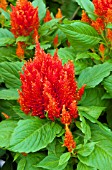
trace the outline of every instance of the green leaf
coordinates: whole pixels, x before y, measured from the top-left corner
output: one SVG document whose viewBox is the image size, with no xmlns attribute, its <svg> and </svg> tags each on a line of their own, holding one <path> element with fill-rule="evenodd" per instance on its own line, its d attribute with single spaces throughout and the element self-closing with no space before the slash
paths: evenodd
<svg viewBox="0 0 112 170">
<path fill-rule="evenodd" d="M 88 24 L 77 21 L 74 22 L 74 23 L 62 25 L 59 25 L 59 28 L 64 32 L 68 39 L 68 40 L 72 46 L 73 46 L 75 50 L 82 51 L 86 50 L 93 47 L 97 44 L 99 43 L 100 39 L 99 35 L 98 34 L 95 29 L 91 26 L 88 25 Z"/>
<path fill-rule="evenodd" d="M 23 42 L 28 41 L 29 40 L 29 36 L 25 37 L 26 36 L 20 36 L 16 39 L 16 43 L 20 41 Z"/>
<path fill-rule="evenodd" d="M 79 162 L 77 166 L 77 170 L 96 170 L 98 169 L 85 165 L 87 164 L 83 164 L 82 162 Z"/>
<path fill-rule="evenodd" d="M 18 164 L 17 170 L 25 170 L 26 163 L 26 159 L 24 158 L 20 160 Z"/>
<path fill-rule="evenodd" d="M 83 111 L 90 115 L 96 119 L 98 119 L 102 112 L 103 111 L 104 111 L 106 107 L 90 106 L 86 107 L 82 106 L 78 106 L 78 110 Z"/>
<path fill-rule="evenodd" d="M 31 152 L 35 152 L 41 149 L 46 147 L 47 145 L 53 141 L 57 134 L 59 134 L 61 130 L 61 128 L 58 124 L 54 123 L 44 120 L 37 118 L 30 118 L 32 119 L 20 120 L 18 123 L 18 125 L 15 130 L 12 136 L 10 144 L 11 145 L 10 149 L 15 152 L 23 152 L 27 153 Z"/>
<path fill-rule="evenodd" d="M 59 161 L 59 165 L 62 165 L 66 163 L 67 161 L 68 163 L 68 159 L 69 160 L 71 156 L 70 152 L 65 152 L 67 153 L 63 153 L 60 157 Z"/>
<path fill-rule="evenodd" d="M 82 115 L 82 113 L 81 115 L 79 111 L 81 123 L 81 129 L 80 130 L 85 134 L 84 138 L 84 142 L 86 145 L 87 141 L 91 138 L 91 131 L 89 126 L 85 119 Z"/>
<path fill-rule="evenodd" d="M 21 84 L 20 79 L 19 72 L 22 71 L 23 62 L 9 62 L 11 63 L 7 62 L 4 62 L 0 63 L 0 74 L 4 81 L 7 88 L 20 88 Z"/>
<path fill-rule="evenodd" d="M 85 157 L 90 155 L 93 151 L 95 147 L 96 142 L 95 144 L 95 142 L 91 142 L 91 143 L 84 144 L 78 151 L 77 153 L 80 154 L 80 155 Z"/>
<path fill-rule="evenodd" d="M 85 10 L 90 18 L 93 20 L 97 19 L 96 18 L 96 15 L 94 13 L 94 4 L 89 0 L 84 0 L 86 1 L 82 0 L 72 0 L 76 2 L 77 2 L 80 7 L 81 5 L 81 8 Z"/>
<path fill-rule="evenodd" d="M 99 84 L 101 81 L 102 83 L 102 80 L 110 74 L 110 71 L 112 71 L 112 64 L 110 63 L 102 63 L 104 64 L 99 64 L 92 67 L 89 67 L 82 71 L 78 79 L 78 84 L 80 88 L 83 84 L 86 84 L 86 88 L 93 88 Z"/>
<path fill-rule="evenodd" d="M 112 75 L 110 75 L 110 76 L 104 79 L 103 83 L 104 87 L 109 94 L 110 92 L 111 97 L 112 95 Z"/>
<path fill-rule="evenodd" d="M 52 170 L 50 169 L 57 170 L 64 170 L 65 166 L 66 168 L 67 162 L 62 165 L 59 165 L 59 157 L 58 157 L 54 155 L 49 155 L 43 159 L 38 165 L 37 163 L 37 167 L 43 167 L 41 168 Z"/>
<path fill-rule="evenodd" d="M 4 90 L 0 90 L 0 99 L 9 100 L 17 100 L 19 96 L 17 90 L 15 89 L 2 89 Z"/>
<path fill-rule="evenodd" d="M 81 101 L 80 102 L 81 106 L 85 106 L 83 107 L 88 106 L 99 106 L 97 107 L 101 106 L 99 107 L 103 106 L 101 107 L 106 107 L 110 104 L 109 101 L 102 99 L 102 98 L 105 93 L 104 89 L 99 87 L 94 87 L 96 88 L 85 89 L 85 91 Z"/>
<path fill-rule="evenodd" d="M 108 23 L 106 27 L 107 28 L 112 29 L 112 23 Z"/>
<path fill-rule="evenodd" d="M 2 9 L 1 7 L 0 9 L 1 15 L 2 15 L 8 20 L 10 20 L 10 14 Z"/>
<path fill-rule="evenodd" d="M 9 61 L 15 61 L 16 60 L 17 62 L 18 58 L 16 56 L 15 58 L 16 51 L 15 47 L 10 47 L 12 46 L 8 47 L 0 47 L 0 62 Z"/>
<path fill-rule="evenodd" d="M 15 114 L 17 114 L 20 118 L 25 119 L 29 119 L 32 118 L 28 115 L 26 115 L 22 110 L 21 112 L 20 106 L 13 106 L 12 109 L 14 110 Z"/>
<path fill-rule="evenodd" d="M 96 142 L 95 148 L 93 152 L 91 153 L 92 154 L 86 157 L 78 155 L 79 160 L 84 164 L 87 164 L 85 165 L 90 166 L 100 170 L 107 170 L 107 169 L 111 170 L 112 168 L 112 163 L 111 165 L 112 157 L 112 133 L 109 129 L 100 127 L 97 125 L 91 123 L 90 126 L 91 126 L 91 130 L 92 134 L 91 141 Z"/>
<path fill-rule="evenodd" d="M 43 0 L 33 0 L 32 4 L 34 7 L 38 7 L 39 18 L 41 21 L 44 17 L 46 13 L 46 8 L 45 4 Z"/>
<path fill-rule="evenodd" d="M 68 60 L 70 60 L 74 61 L 75 59 L 76 54 L 74 49 L 71 47 L 67 47 L 63 48 L 60 48 L 58 51 L 58 55 L 62 60 L 62 61 L 64 65 L 67 61 L 68 63 Z"/>
<path fill-rule="evenodd" d="M 39 153 L 31 153 L 21 159 L 18 164 L 17 170 L 44 170 L 41 168 L 37 168 L 35 165 L 41 161 L 45 156 L 42 152 L 37 152 Z"/>
<path fill-rule="evenodd" d="M 5 148 L 9 147 L 10 143 L 10 139 L 13 132 L 17 124 L 17 122 L 13 120 L 14 121 L 10 120 L 5 120 L 1 122 L 0 123 L 0 147 L 3 147 L 1 148 L 5 147 Z"/>
<path fill-rule="evenodd" d="M 40 27 L 38 31 L 39 31 L 39 35 L 44 36 L 51 34 L 57 27 L 57 23 L 58 23 L 60 19 L 54 19 L 50 20 L 50 21 L 45 23 Z"/>
<path fill-rule="evenodd" d="M 15 42 L 15 40 L 14 36 L 8 29 L 0 28 L 0 46 L 5 46 L 3 45 L 11 44 Z"/>
</svg>

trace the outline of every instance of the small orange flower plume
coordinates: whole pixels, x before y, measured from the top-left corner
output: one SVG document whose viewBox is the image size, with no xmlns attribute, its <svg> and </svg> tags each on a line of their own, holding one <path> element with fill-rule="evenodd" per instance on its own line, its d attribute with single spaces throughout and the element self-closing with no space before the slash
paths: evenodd
<svg viewBox="0 0 112 170">
<path fill-rule="evenodd" d="M 73 136 L 67 124 L 66 123 L 65 130 L 65 135 L 64 142 L 63 146 L 66 146 L 69 152 L 72 152 L 74 148 L 75 150 L 76 147 L 76 143 L 73 138 Z"/>
<path fill-rule="evenodd" d="M 56 35 L 53 41 L 54 47 L 57 47 L 58 43 L 58 35 Z"/>
<path fill-rule="evenodd" d="M 36 28 L 37 31 L 39 26 L 38 9 L 33 7 L 31 3 L 32 2 L 30 2 L 26 0 L 18 0 L 15 7 L 13 6 L 11 6 L 12 10 L 11 14 L 10 12 L 11 22 L 11 31 L 17 39 L 18 36 L 28 36 L 32 34 L 30 33 L 33 33 Z"/>
<path fill-rule="evenodd" d="M 47 8 L 45 19 L 44 17 L 44 22 L 48 22 L 48 21 L 52 20 L 52 18 L 49 10 Z"/>
<path fill-rule="evenodd" d="M 112 30 L 111 29 L 107 29 L 107 37 L 112 43 Z"/>
<path fill-rule="evenodd" d="M 0 0 L 0 8 L 1 8 L 6 11 L 7 5 L 7 1 L 5 0 Z"/>
<path fill-rule="evenodd" d="M 82 22 L 91 23 L 91 22 L 90 18 L 89 18 L 84 10 L 82 10 L 82 16 L 81 20 Z"/>
<path fill-rule="evenodd" d="M 16 56 L 17 54 L 18 58 L 23 59 L 24 57 L 24 50 L 22 46 L 24 46 L 23 42 L 19 42 L 17 43 Z"/>
<path fill-rule="evenodd" d="M 104 21 L 102 18 L 97 18 L 96 21 L 92 21 L 91 27 L 92 25 L 98 33 L 101 34 L 102 32 L 102 30 L 103 32 L 105 28 Z"/>
<path fill-rule="evenodd" d="M 10 116 L 3 112 L 1 114 L 7 119 L 11 118 L 10 117 Z"/>
<path fill-rule="evenodd" d="M 58 8 L 58 11 L 55 17 L 56 18 L 58 19 L 63 17 L 62 13 L 60 8 Z"/>
</svg>

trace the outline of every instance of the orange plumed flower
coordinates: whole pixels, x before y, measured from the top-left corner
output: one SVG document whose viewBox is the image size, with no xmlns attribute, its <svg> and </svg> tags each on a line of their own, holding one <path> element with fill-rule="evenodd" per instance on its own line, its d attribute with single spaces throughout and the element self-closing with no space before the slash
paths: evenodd
<svg viewBox="0 0 112 170">
<path fill-rule="evenodd" d="M 28 36 L 34 33 L 34 30 L 38 30 L 39 24 L 38 12 L 38 8 L 34 8 L 31 3 L 32 2 L 30 2 L 26 0 L 18 0 L 15 7 L 13 6 L 11 6 L 12 10 L 11 14 L 10 12 L 11 22 L 11 31 L 17 39 L 18 36 Z"/>
<path fill-rule="evenodd" d="M 7 1 L 5 0 L 0 0 L 0 8 L 1 8 L 6 11 L 7 5 Z"/>
<path fill-rule="evenodd" d="M 84 22 L 89 23 L 90 25 L 91 21 L 90 19 L 84 10 L 82 10 L 82 16 L 81 21 Z"/>
<path fill-rule="evenodd" d="M 110 39 L 108 40 L 112 42 L 112 30 L 111 29 L 107 29 L 107 38 Z"/>
<path fill-rule="evenodd" d="M 22 42 L 18 42 L 17 44 L 16 55 L 19 57 L 17 58 L 23 59 L 24 57 L 24 48 L 23 50 L 24 43 Z"/>
<path fill-rule="evenodd" d="M 58 19 L 63 17 L 62 13 L 60 8 L 58 8 L 58 11 L 55 17 L 56 18 Z"/>
<path fill-rule="evenodd" d="M 77 148 L 76 147 L 76 143 L 73 138 L 73 136 L 67 124 L 66 123 L 65 130 L 65 135 L 64 142 L 63 146 L 66 146 L 69 152 L 73 152 L 73 149 Z"/>
<path fill-rule="evenodd" d="M 102 30 L 103 32 L 105 28 L 104 21 L 102 18 L 97 18 L 96 21 L 92 21 L 91 26 L 93 26 L 98 33 L 101 34 L 102 32 Z"/>
<path fill-rule="evenodd" d="M 10 117 L 10 116 L 3 112 L 1 114 L 7 119 L 11 118 Z"/>
<path fill-rule="evenodd" d="M 99 15 L 97 16 L 105 17 L 109 8 L 110 9 L 112 10 L 112 0 L 94 0 L 92 1 L 95 7 L 95 14 Z"/>
<path fill-rule="evenodd" d="M 58 43 L 58 34 L 57 34 L 54 39 L 53 41 L 54 47 L 57 47 Z"/>
<path fill-rule="evenodd" d="M 48 22 L 48 21 L 52 20 L 52 18 L 49 10 L 47 8 L 45 19 L 44 17 L 44 22 Z"/>
<path fill-rule="evenodd" d="M 73 61 L 70 61 L 62 66 L 62 62 L 57 55 L 57 53 L 55 53 L 53 58 L 50 54 L 46 54 L 40 47 L 40 45 L 38 41 L 36 45 L 36 50 L 34 59 L 27 62 L 25 64 L 23 68 L 23 73 L 20 74 L 20 79 L 22 84 L 21 89 L 20 91 L 19 89 L 19 102 L 22 110 L 27 114 L 29 114 L 33 116 L 38 116 L 41 118 L 45 118 L 47 112 L 47 114 L 49 119 L 53 121 L 57 118 L 61 119 L 62 115 L 62 111 L 65 117 L 67 115 L 63 112 L 69 112 L 70 118 L 70 119 L 74 119 L 78 116 L 77 111 L 77 94 L 78 90 L 77 83 L 75 80 L 74 66 L 72 62 Z"/>
<path fill-rule="evenodd" d="M 105 19 L 105 22 L 108 23 L 112 23 L 112 9 L 108 9 Z"/>
</svg>

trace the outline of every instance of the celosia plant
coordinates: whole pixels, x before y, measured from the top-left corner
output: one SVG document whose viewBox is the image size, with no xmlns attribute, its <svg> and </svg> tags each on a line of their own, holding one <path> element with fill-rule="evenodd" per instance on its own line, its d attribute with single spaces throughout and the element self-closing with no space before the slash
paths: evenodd
<svg viewBox="0 0 112 170">
<path fill-rule="evenodd" d="M 36 50 L 35 57 L 34 59 L 27 62 L 23 68 L 23 73 L 20 74 L 20 78 L 22 83 L 21 89 L 23 90 L 19 91 L 20 96 L 18 101 L 19 101 L 21 108 L 26 114 L 30 114 L 33 116 L 38 116 L 41 118 L 45 118 L 45 117 L 47 113 L 48 118 L 52 120 L 53 121 L 57 118 L 61 118 L 61 122 L 64 124 L 70 124 L 72 120 L 78 117 L 77 104 L 78 100 L 80 100 L 84 92 L 84 86 L 80 89 L 78 90 L 77 86 L 77 82 L 75 80 L 74 67 L 72 62 L 70 61 L 66 64 L 63 67 L 62 62 L 58 57 L 56 53 L 55 53 L 53 58 L 50 54 L 46 54 L 40 47 L 39 43 L 37 42 L 36 46 Z M 68 121 L 66 122 L 67 117 L 69 117 L 69 123 Z"/>
<path fill-rule="evenodd" d="M 9 0 L 7 4 L 5 0 L 1 0 L 0 3 L 0 114 L 0 169 L 7 170 L 112 170 L 112 163 L 111 165 L 112 155 L 112 102 L 112 0 L 75 0 L 63 1 L 53 0 L 49 1 L 45 0 Z"/>
</svg>

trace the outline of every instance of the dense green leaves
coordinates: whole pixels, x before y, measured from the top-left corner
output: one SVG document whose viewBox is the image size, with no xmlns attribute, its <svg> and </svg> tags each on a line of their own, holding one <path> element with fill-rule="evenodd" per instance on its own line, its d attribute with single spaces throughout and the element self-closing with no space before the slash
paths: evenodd
<svg viewBox="0 0 112 170">
<path fill-rule="evenodd" d="M 85 165 L 87 164 L 83 164 L 82 162 L 79 162 L 77 168 L 77 170 L 96 170 L 98 169 Z"/>
<path fill-rule="evenodd" d="M 0 74 L 4 81 L 7 88 L 20 88 L 21 83 L 20 80 L 19 76 L 19 72 L 23 70 L 22 69 L 23 63 L 21 62 L 9 62 L 11 63 L 7 62 L 1 62 L 0 65 Z"/>
<path fill-rule="evenodd" d="M 0 62 L 9 61 L 17 61 L 18 59 L 15 55 L 16 52 L 15 47 L 1 47 L 0 50 Z"/>
<path fill-rule="evenodd" d="M 15 127 L 16 127 L 17 123 L 16 121 L 12 120 L 5 120 L 1 122 L 0 123 L 0 147 L 4 148 L 2 147 L 4 147 L 8 148 L 10 145 L 10 139 Z"/>
<path fill-rule="evenodd" d="M 2 89 L 4 90 L 0 90 L 0 99 L 9 100 L 17 100 L 19 96 L 17 90 L 15 89 Z"/>
<path fill-rule="evenodd" d="M 5 45 L 14 43 L 15 41 L 14 35 L 7 29 L 0 28 L 0 46 L 4 46 Z"/>
<path fill-rule="evenodd" d="M 84 84 L 86 84 L 86 88 L 93 88 L 97 85 L 106 77 L 110 74 L 110 71 L 112 71 L 112 64 L 110 63 L 105 63 L 103 64 L 99 64 L 92 67 L 89 67 L 82 71 L 82 72 L 79 77 L 78 82 L 79 87 L 80 87 Z"/>
<path fill-rule="evenodd" d="M 97 44 L 100 40 L 100 38 L 98 34 L 94 29 L 94 28 L 85 23 L 75 21 L 75 22 L 70 24 L 60 25 L 59 27 L 66 35 L 70 43 L 74 48 L 75 50 L 79 50 L 81 51 L 91 48 Z"/>
<path fill-rule="evenodd" d="M 112 132 L 108 129 L 103 128 L 98 126 L 98 125 L 91 124 L 91 129 L 92 135 L 91 140 L 94 142 L 96 142 L 94 151 L 88 156 L 86 157 L 78 155 L 79 160 L 84 164 L 91 167 L 101 170 L 104 169 L 104 170 L 108 169 L 112 169 L 112 163 L 111 165 L 112 155 Z"/>
<path fill-rule="evenodd" d="M 11 147 L 10 149 L 16 152 L 24 152 L 28 153 L 31 152 L 35 152 L 41 149 L 46 147 L 49 143 L 51 143 L 56 136 L 56 135 L 60 133 L 61 129 L 61 128 L 58 124 L 54 123 L 44 120 L 42 120 L 38 118 L 33 118 L 31 119 L 21 120 L 18 122 L 18 126 L 15 129 L 11 139 Z"/>
<path fill-rule="evenodd" d="M 104 79 L 103 83 L 104 87 L 109 94 L 110 92 L 111 97 L 112 95 L 112 75 L 110 75 L 110 76 Z"/>
</svg>

